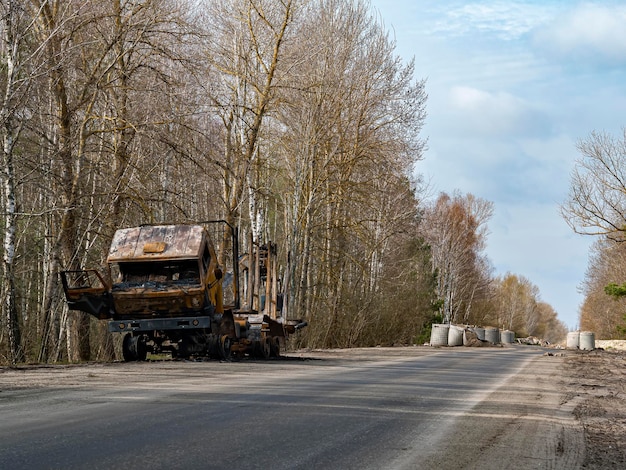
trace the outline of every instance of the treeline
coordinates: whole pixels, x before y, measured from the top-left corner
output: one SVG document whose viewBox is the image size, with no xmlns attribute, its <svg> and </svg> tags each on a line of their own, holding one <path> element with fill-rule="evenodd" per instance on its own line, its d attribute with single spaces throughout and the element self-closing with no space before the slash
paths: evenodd
<svg viewBox="0 0 626 470">
<path fill-rule="evenodd" d="M 279 241 L 287 315 L 306 319 L 310 325 L 299 339 L 301 345 L 320 348 L 420 342 L 436 318 L 459 322 L 503 324 L 532 335 L 557 319 L 553 311 L 542 311 L 537 292 L 529 292 L 531 310 L 507 314 L 496 304 L 504 281 L 492 278 L 490 263 L 483 252 L 491 204 L 469 195 L 441 195 L 434 204 L 423 200 L 421 182 L 413 176 L 426 144 L 419 134 L 426 116 L 425 81 L 415 78 L 414 66 L 401 61 L 387 32 L 364 0 L 218 0 L 207 2 L 172 0 L 2 0 L 2 40 L 0 134 L 2 141 L 2 314 L 0 334 L 0 361 L 6 363 L 112 359 L 115 349 L 104 325 L 85 314 L 67 311 L 58 277 L 59 270 L 102 265 L 113 233 L 117 228 L 146 223 L 180 223 L 222 218 L 252 234 L 254 242 Z"/>
<path fill-rule="evenodd" d="M 570 189 L 568 197 L 561 207 L 564 218 L 576 233 L 594 236 L 596 240 L 589 254 L 588 266 L 582 288 L 585 297 L 580 310 L 580 329 L 594 331 L 598 339 L 626 339 L 626 243 L 626 157 L 626 128 L 621 135 L 615 136 L 602 132 L 593 132 L 578 144 L 579 156 L 570 180 Z"/>
<path fill-rule="evenodd" d="M 470 194 L 463 195 L 455 191 L 453 195 L 441 194 L 434 202 L 423 204 L 424 209 L 418 232 L 429 247 L 431 267 L 435 284 L 435 299 L 439 321 L 497 327 L 514 331 L 519 337 L 536 336 L 553 343 L 561 341 L 567 333 L 567 327 L 558 319 L 556 311 L 548 304 L 542 301 L 538 287 L 525 277 L 509 273 L 494 278 L 491 262 L 484 253 L 488 231 L 487 223 L 493 212 L 493 204 Z"/>
</svg>

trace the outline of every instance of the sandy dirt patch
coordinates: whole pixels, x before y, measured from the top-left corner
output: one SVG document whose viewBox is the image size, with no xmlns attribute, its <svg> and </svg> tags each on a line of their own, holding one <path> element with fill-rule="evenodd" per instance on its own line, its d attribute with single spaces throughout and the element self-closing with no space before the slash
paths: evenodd
<svg viewBox="0 0 626 470">
<path fill-rule="evenodd" d="M 566 352 L 564 373 L 560 378 L 563 388 L 563 403 L 574 400 L 576 404 L 573 411 L 574 415 L 581 423 L 584 430 L 586 453 L 583 468 L 590 469 L 619 469 L 626 468 L 626 351 L 611 351 L 595 350 L 585 351 Z"/>
</svg>

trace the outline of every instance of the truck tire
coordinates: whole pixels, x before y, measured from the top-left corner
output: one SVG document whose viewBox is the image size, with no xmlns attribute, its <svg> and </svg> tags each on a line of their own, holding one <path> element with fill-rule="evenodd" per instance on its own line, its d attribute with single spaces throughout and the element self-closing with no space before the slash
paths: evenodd
<svg viewBox="0 0 626 470">
<path fill-rule="evenodd" d="M 137 337 L 136 336 L 137 341 L 136 345 L 137 359 L 139 361 L 145 361 L 147 358 L 147 353 L 146 336 L 142 335 Z"/>
<path fill-rule="evenodd" d="M 127 333 L 124 337 L 123 341 L 122 348 L 123 357 L 126 362 L 137 361 L 142 361 L 146 360 L 147 356 L 147 350 L 145 338 L 142 336 L 134 336 L 133 337 L 131 333 Z"/>
<path fill-rule="evenodd" d="M 226 335 L 222 335 L 219 341 L 219 354 L 220 358 L 226 360 L 230 359 L 231 353 L 231 342 L 230 338 Z"/>
<path fill-rule="evenodd" d="M 271 343 L 271 339 L 268 337 L 264 338 L 262 338 L 260 342 L 260 357 L 264 359 L 269 359 L 271 355 L 271 350 L 272 348 Z"/>
<path fill-rule="evenodd" d="M 124 337 L 123 339 L 122 350 L 124 361 L 128 362 L 133 361 L 135 360 L 135 356 L 131 349 L 132 337 L 131 333 L 127 333 Z"/>
<path fill-rule="evenodd" d="M 279 337 L 272 337 L 270 340 L 270 356 L 273 357 L 280 357 L 280 348 L 281 346 Z"/>
</svg>

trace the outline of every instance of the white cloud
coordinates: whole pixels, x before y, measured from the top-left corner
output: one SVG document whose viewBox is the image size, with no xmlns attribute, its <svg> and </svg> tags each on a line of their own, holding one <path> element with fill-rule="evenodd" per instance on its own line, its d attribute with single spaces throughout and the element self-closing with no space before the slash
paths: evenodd
<svg viewBox="0 0 626 470">
<path fill-rule="evenodd" d="M 537 4 L 524 1 L 499 1 L 466 3 L 458 8 L 453 8 L 446 11 L 446 16 L 435 24 L 433 33 L 445 32 L 454 35 L 461 35 L 481 33 L 487 33 L 495 35 L 501 39 L 508 40 L 514 40 L 536 28 L 554 14 L 554 7 L 548 4 Z"/>
<path fill-rule="evenodd" d="M 452 88 L 449 93 L 449 105 L 455 127 L 477 135 L 477 137 L 484 136 L 505 137 L 513 135 L 521 137 L 544 136 L 551 132 L 546 118 L 539 108 L 507 92 L 488 92 L 467 86 L 457 86 Z"/>
<path fill-rule="evenodd" d="M 607 62 L 617 65 L 626 63 L 626 7 L 622 6 L 609 7 L 592 4 L 584 4 L 557 17 L 550 24 L 538 29 L 534 36 L 534 42 L 537 47 L 556 57 L 573 60 L 584 60 L 596 63 L 600 61 Z"/>
</svg>

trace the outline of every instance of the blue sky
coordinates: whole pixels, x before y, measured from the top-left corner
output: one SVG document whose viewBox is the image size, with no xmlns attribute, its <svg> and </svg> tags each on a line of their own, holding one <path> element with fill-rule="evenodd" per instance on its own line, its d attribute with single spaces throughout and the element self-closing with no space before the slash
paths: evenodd
<svg viewBox="0 0 626 470">
<path fill-rule="evenodd" d="M 433 198 L 441 191 L 470 193 L 494 203 L 494 217 L 490 220 L 487 253 L 499 276 L 509 272 L 526 277 L 540 289 L 542 300 L 550 304 L 570 329 L 577 328 L 582 297 L 579 288 L 584 278 L 590 246 L 595 239 L 574 234 L 559 214 L 559 206 L 567 197 L 571 172 L 579 156 L 575 145 L 595 130 L 619 136 L 626 125 L 626 4 L 622 1 L 583 2 L 542 0 L 537 1 L 371 0 L 372 6 L 397 42 L 397 53 L 406 60 L 415 59 L 416 78 L 427 78 L 428 114 L 423 134 L 428 140 L 428 150 L 416 169 L 429 181 Z"/>
</svg>

